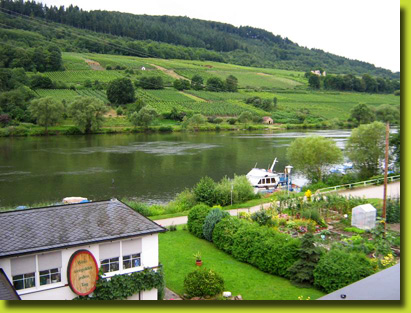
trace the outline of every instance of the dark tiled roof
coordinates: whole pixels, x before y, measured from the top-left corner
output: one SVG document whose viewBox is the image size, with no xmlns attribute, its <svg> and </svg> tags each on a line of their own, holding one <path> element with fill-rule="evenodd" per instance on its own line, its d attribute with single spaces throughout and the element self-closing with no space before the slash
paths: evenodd
<svg viewBox="0 0 411 313">
<path fill-rule="evenodd" d="M 157 224 L 141 215 L 123 203 L 117 200 L 104 201 L 48 207 L 0 213 L 0 257 L 31 253 L 47 250 L 111 240 L 136 236 L 145 234 L 162 232 L 166 230 Z"/>
<path fill-rule="evenodd" d="M 0 300 L 21 300 L 19 296 L 14 288 L 11 284 L 4 272 L 0 267 Z"/>
<path fill-rule="evenodd" d="M 370 276 L 356 282 L 343 288 L 329 294 L 317 300 L 401 300 L 400 271 L 400 263 L 395 265 Z"/>
</svg>

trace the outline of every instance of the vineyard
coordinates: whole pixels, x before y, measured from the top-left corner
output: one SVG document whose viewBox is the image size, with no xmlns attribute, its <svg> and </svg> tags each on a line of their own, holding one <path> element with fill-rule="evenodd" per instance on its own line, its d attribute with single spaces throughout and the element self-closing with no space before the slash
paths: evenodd
<svg viewBox="0 0 411 313">
<path fill-rule="evenodd" d="M 96 98 L 107 104 L 108 102 L 105 92 L 100 90 L 85 89 L 79 90 L 56 89 L 37 89 L 36 92 L 39 97 L 51 97 L 59 101 L 65 100 L 67 102 L 74 100 L 77 96 L 92 97 Z"/>
<path fill-rule="evenodd" d="M 335 92 L 313 91 L 305 87 L 307 82 L 302 72 L 275 69 L 246 67 L 224 63 L 181 60 L 172 60 L 130 57 L 125 56 L 72 53 L 64 52 L 63 57 L 65 71 L 44 73 L 54 81 L 59 81 L 76 86 L 76 90 L 61 89 L 55 90 L 36 90 L 39 97 L 51 96 L 56 99 L 70 101 L 79 96 L 87 96 L 94 97 L 108 103 L 105 90 L 84 89 L 84 82 L 88 80 L 92 82 L 97 80 L 106 83 L 118 78 L 127 77 L 135 83 L 144 76 L 161 76 L 167 88 L 160 90 L 148 90 L 136 89 L 136 96 L 154 107 L 160 113 L 170 112 L 173 107 L 183 111 L 190 111 L 206 115 L 237 116 L 244 111 L 252 112 L 261 116 L 268 115 L 272 113 L 263 111 L 245 103 L 246 98 L 256 97 L 273 100 L 275 96 L 278 102 L 277 107 L 278 114 L 293 114 L 307 108 L 311 115 L 328 119 L 347 119 L 350 113 L 350 109 L 359 103 L 365 103 L 373 107 L 383 104 L 400 105 L 400 98 L 391 94 L 372 94 L 349 92 Z M 154 68 L 151 64 L 157 65 L 173 71 L 188 78 L 197 74 L 203 77 L 204 81 L 211 77 L 216 76 L 224 80 L 229 75 L 237 76 L 241 89 L 237 92 L 214 92 L 190 90 L 178 91 L 171 87 L 174 79 L 165 72 Z M 124 70 L 91 70 L 85 60 L 93 60 L 100 63 L 104 68 L 121 66 Z M 273 91 L 255 91 L 261 89 L 265 89 Z M 144 66 L 146 70 L 140 70 Z"/>
</svg>

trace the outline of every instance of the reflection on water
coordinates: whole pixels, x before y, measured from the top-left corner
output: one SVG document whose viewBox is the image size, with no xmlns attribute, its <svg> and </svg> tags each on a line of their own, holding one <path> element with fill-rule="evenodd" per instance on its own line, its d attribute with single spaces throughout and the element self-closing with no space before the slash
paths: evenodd
<svg viewBox="0 0 411 313">
<path fill-rule="evenodd" d="M 268 167 L 276 156 L 279 161 L 274 169 L 281 172 L 288 163 L 286 156 L 286 149 L 295 138 L 317 135 L 332 138 L 342 150 L 351 131 L 343 130 L 327 130 L 311 131 L 289 131 L 270 133 L 239 133 L 235 132 L 219 133 L 130 134 L 54 137 L 0 138 L 0 206 L 28 204 L 45 201 L 58 201 L 67 196 L 83 196 L 95 200 L 108 199 L 112 197 L 133 197 L 142 201 L 155 202 L 168 201 L 184 189 L 193 187 L 201 177 L 208 176 L 218 181 L 225 176 L 244 175 L 257 163 L 259 167 Z"/>
</svg>

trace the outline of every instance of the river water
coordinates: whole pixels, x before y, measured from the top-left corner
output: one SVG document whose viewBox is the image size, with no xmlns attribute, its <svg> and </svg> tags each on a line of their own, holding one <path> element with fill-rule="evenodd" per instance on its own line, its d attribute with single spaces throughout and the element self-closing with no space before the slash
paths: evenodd
<svg viewBox="0 0 411 313">
<path fill-rule="evenodd" d="M 277 156 L 276 171 L 283 171 L 288 162 L 286 158 L 286 149 L 295 138 L 312 135 L 318 135 L 331 138 L 336 141 L 338 146 L 343 149 L 345 142 L 350 134 L 351 130 L 316 130 L 314 131 L 286 131 L 271 133 L 240 132 L 148 134 L 131 134 L 71 136 L 0 138 L 0 206 L 13 206 L 53 201 L 58 202 L 68 196 L 81 196 L 94 200 L 101 200 L 113 197 L 129 197 L 151 203 L 170 201 L 179 192 L 196 184 L 200 178 L 207 175 L 218 181 L 224 176 L 245 175 L 255 164 L 263 169 L 268 167 Z"/>
</svg>

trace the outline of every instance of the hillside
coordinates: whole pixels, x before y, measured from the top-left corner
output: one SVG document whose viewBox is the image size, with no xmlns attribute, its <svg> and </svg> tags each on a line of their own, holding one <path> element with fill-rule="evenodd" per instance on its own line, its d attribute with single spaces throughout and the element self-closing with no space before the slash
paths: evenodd
<svg viewBox="0 0 411 313">
<path fill-rule="evenodd" d="M 353 60 L 327 53 L 321 50 L 304 48 L 286 38 L 278 36 L 264 30 L 251 27 L 236 27 L 232 25 L 182 17 L 136 15 L 125 13 L 101 11 L 84 11 L 77 7 L 49 7 L 31 2 L 0 0 L 0 34 L 3 43 L 21 46 L 32 46 L 44 41 L 56 43 L 64 51 L 117 54 L 168 59 L 208 60 L 247 66 L 303 71 L 321 68 L 330 73 L 361 75 L 367 73 L 376 76 L 399 79 L 399 73 L 394 73 L 365 62 Z M 72 26 L 59 27 L 63 24 Z"/>
<path fill-rule="evenodd" d="M 91 87 L 85 87 L 87 81 L 93 82 L 97 80 L 103 84 L 120 77 L 127 77 L 136 83 L 144 77 L 161 76 L 165 84 L 165 89 L 159 90 L 144 90 L 140 88 L 136 90 L 136 96 L 152 106 L 161 114 L 169 113 L 173 107 L 183 111 L 190 111 L 208 116 L 238 116 L 241 112 L 246 111 L 262 116 L 271 114 L 277 123 L 301 123 L 301 112 L 305 112 L 305 118 L 309 123 L 335 119 L 342 121 L 349 117 L 350 109 L 359 103 L 365 103 L 374 108 L 382 104 L 390 104 L 399 107 L 400 97 L 390 94 L 373 94 L 349 92 L 329 92 L 313 91 L 307 88 L 307 80 L 301 72 L 249 67 L 213 62 L 202 61 L 170 60 L 125 56 L 84 53 L 63 53 L 63 61 L 64 71 L 48 72 L 43 74 L 55 81 L 63 82 L 72 89 L 56 89 L 52 90 L 36 89 L 38 97 L 51 96 L 57 99 L 69 101 L 78 96 L 91 96 L 96 97 L 108 103 L 105 91 Z M 174 74 L 190 79 L 195 72 L 205 79 L 215 76 L 225 79 L 229 74 L 238 77 L 239 92 L 216 92 L 189 90 L 179 91 L 173 88 Z M 257 97 L 272 100 L 275 96 L 278 100 L 278 109 L 274 112 L 266 112 L 244 102 L 249 97 Z M 109 67 L 116 68 L 122 67 L 124 70 L 96 70 L 92 68 L 98 63 L 103 68 Z"/>
</svg>

